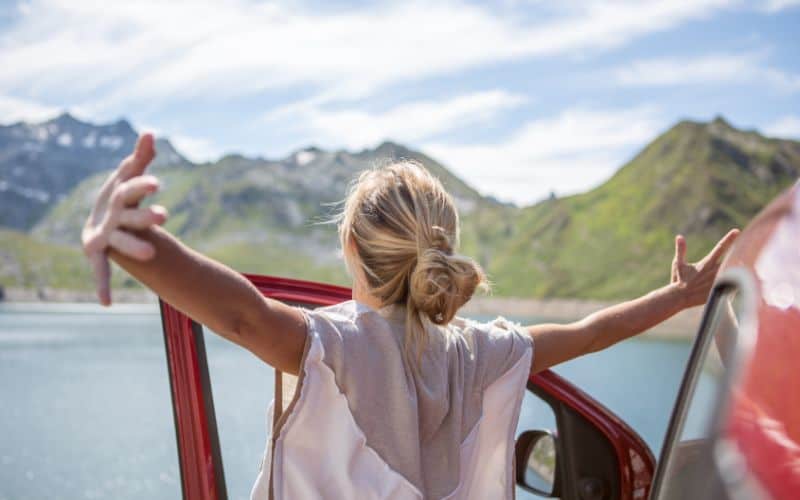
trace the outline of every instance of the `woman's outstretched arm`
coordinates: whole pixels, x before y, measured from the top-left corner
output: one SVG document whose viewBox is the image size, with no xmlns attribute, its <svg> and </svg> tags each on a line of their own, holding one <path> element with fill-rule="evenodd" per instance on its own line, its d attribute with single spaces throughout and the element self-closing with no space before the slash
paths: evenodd
<svg viewBox="0 0 800 500">
<path fill-rule="evenodd" d="M 102 187 L 82 234 L 84 250 L 93 264 L 100 303 L 111 303 L 109 257 L 167 302 L 224 337 L 244 347 L 269 364 L 283 371 L 297 374 L 305 341 L 306 329 L 302 313 L 296 309 L 266 298 L 245 278 L 230 268 L 191 249 L 159 226 L 166 220 L 166 211 L 158 205 L 140 209 L 139 202 L 158 188 L 158 180 L 143 173 L 154 156 L 153 137 L 146 133 L 140 139 L 133 154 L 124 160 Z"/>
<path fill-rule="evenodd" d="M 693 265 L 685 261 L 686 243 L 682 236 L 676 237 L 676 251 L 672 266 L 671 283 L 636 299 L 618 304 L 597 312 L 579 321 L 568 324 L 544 324 L 529 326 L 527 330 L 534 340 L 535 353 L 531 369 L 534 373 L 579 356 L 604 349 L 620 341 L 643 332 L 662 322 L 685 308 L 700 305 L 706 301 L 718 270 L 721 258 L 734 242 L 739 232 L 734 229 L 724 236 L 707 256 Z"/>
</svg>

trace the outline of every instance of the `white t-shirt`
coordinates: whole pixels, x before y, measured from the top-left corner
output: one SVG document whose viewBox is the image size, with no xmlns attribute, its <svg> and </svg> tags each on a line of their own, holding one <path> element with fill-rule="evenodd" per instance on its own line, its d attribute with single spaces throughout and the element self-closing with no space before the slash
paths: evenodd
<svg viewBox="0 0 800 500">
<path fill-rule="evenodd" d="M 304 311 L 308 332 L 296 394 L 275 427 L 269 410 L 267 427 L 269 436 L 262 466 L 251 494 L 252 500 L 337 499 L 510 499 L 513 495 L 513 452 L 514 434 L 534 351 L 530 336 L 518 325 L 501 318 L 485 323 L 457 318 L 444 328 L 429 323 L 429 341 L 419 361 L 404 350 L 404 310 L 398 306 L 375 310 L 358 302 L 348 301 L 334 306 Z"/>
</svg>

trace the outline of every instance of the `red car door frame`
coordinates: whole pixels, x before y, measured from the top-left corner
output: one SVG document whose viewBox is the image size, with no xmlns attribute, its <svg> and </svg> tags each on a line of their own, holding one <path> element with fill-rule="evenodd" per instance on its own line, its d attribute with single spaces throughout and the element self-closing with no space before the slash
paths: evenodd
<svg viewBox="0 0 800 500">
<path fill-rule="evenodd" d="M 161 300 L 160 306 L 172 398 L 183 495 L 183 499 L 200 500 L 223 500 L 227 497 L 202 328 L 187 316 Z M 559 400 L 591 422 L 609 441 L 615 450 L 619 465 L 621 498 L 625 500 L 644 499 L 648 496 L 655 466 L 655 459 L 646 444 L 626 423 L 585 393 L 552 371 L 547 370 L 530 378 L 529 383 Z M 350 289 L 300 280 L 256 275 L 245 275 L 265 296 L 290 303 L 318 306 L 332 305 L 352 298 Z"/>
</svg>

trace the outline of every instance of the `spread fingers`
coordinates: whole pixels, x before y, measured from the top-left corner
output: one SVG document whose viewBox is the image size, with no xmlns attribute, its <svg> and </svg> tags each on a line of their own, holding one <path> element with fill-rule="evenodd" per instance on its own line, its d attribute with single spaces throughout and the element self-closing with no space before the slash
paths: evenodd
<svg viewBox="0 0 800 500">
<path fill-rule="evenodd" d="M 144 197 L 157 191 L 159 184 L 158 179 L 152 176 L 147 175 L 143 176 L 138 176 L 121 183 L 115 187 L 111 195 L 111 203 L 112 209 L 120 209 L 138 204 Z"/>
<path fill-rule="evenodd" d="M 155 205 L 146 208 L 132 208 L 124 209 L 120 212 L 118 221 L 120 226 L 132 229 L 146 229 L 154 225 L 161 225 L 167 220 L 167 211 L 163 206 Z"/>
<path fill-rule="evenodd" d="M 122 161 L 118 169 L 119 177 L 123 181 L 133 177 L 141 175 L 155 156 L 155 140 L 152 134 L 146 133 L 141 135 L 138 139 L 133 153 Z"/>
<path fill-rule="evenodd" d="M 155 254 L 155 249 L 152 244 L 125 231 L 117 229 L 112 231 L 109 237 L 109 245 L 122 254 L 137 260 L 144 261 L 151 259 Z"/>
</svg>

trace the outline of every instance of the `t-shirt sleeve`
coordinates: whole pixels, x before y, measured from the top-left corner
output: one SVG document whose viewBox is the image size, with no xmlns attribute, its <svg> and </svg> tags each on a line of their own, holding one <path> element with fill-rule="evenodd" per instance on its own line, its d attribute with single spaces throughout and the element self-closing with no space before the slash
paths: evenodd
<svg viewBox="0 0 800 500">
<path fill-rule="evenodd" d="M 532 338 L 526 330 L 518 323 L 512 322 L 502 317 L 498 318 L 492 321 L 476 325 L 474 340 L 475 357 L 478 365 L 478 374 L 484 388 L 491 384 L 520 363 L 526 360 L 529 368 L 534 355 Z"/>
<path fill-rule="evenodd" d="M 344 363 L 346 344 L 350 343 L 345 340 L 351 336 L 355 326 L 351 319 L 331 311 L 327 308 L 310 309 L 300 308 L 305 318 L 307 329 L 306 345 L 310 346 L 316 341 L 322 346 L 323 360 L 334 372 L 338 372 Z M 307 359 L 304 355 L 303 364 Z"/>
</svg>

